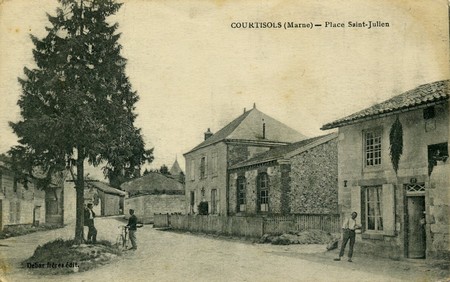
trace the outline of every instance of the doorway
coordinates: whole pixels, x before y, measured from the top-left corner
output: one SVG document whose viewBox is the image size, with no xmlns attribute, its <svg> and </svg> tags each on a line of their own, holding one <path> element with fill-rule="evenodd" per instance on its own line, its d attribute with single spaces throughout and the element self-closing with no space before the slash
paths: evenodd
<svg viewBox="0 0 450 282">
<path fill-rule="evenodd" d="M 417 258 L 415 259 L 425 258 L 426 254 L 426 235 L 425 228 L 426 224 L 425 217 L 425 195 L 415 195 L 413 196 L 407 195 L 406 199 L 407 201 L 407 254 L 408 258 Z"/>
</svg>

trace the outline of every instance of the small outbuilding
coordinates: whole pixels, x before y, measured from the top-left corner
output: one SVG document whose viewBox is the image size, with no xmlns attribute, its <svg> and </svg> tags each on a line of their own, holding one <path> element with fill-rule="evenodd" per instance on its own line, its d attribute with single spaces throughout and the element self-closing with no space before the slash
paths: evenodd
<svg viewBox="0 0 450 282">
<path fill-rule="evenodd" d="M 126 182 L 121 185 L 121 189 L 125 191 L 129 194 L 129 198 L 125 199 L 124 209 L 127 211 L 130 209 L 134 209 L 138 219 L 144 223 L 152 223 L 154 214 L 165 213 L 180 213 L 184 212 L 185 206 L 185 190 L 183 184 L 176 180 L 160 173 L 150 172 L 150 173 L 142 177 Z"/>
</svg>

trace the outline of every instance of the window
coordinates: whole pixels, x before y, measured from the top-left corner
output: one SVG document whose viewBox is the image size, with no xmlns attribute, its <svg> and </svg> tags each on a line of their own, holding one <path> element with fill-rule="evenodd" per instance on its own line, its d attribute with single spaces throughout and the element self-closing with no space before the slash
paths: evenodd
<svg viewBox="0 0 450 282">
<path fill-rule="evenodd" d="M 213 153 L 212 156 L 212 160 L 211 165 L 212 175 L 217 175 L 217 153 Z"/>
<path fill-rule="evenodd" d="M 190 213 L 192 214 L 194 213 L 195 199 L 195 193 L 196 192 L 192 191 L 190 193 Z"/>
<path fill-rule="evenodd" d="M 216 214 L 217 212 L 217 189 L 212 189 L 211 192 L 211 214 Z"/>
<path fill-rule="evenodd" d="M 195 180 L 195 160 L 191 160 L 190 169 L 190 178 L 191 180 Z"/>
<path fill-rule="evenodd" d="M 10 223 L 19 223 L 20 221 L 20 212 L 21 210 L 20 205 L 20 201 L 10 201 L 9 215 Z"/>
<path fill-rule="evenodd" d="M 428 172 L 430 176 L 431 174 L 434 166 L 436 166 L 438 161 L 443 161 L 445 162 L 448 158 L 449 154 L 448 153 L 448 143 L 446 142 L 447 143 L 442 143 L 430 145 L 428 145 Z"/>
<path fill-rule="evenodd" d="M 367 131 L 364 133 L 365 145 L 365 165 L 368 166 L 376 166 L 381 164 L 381 130 L 370 130 L 372 131 Z"/>
<path fill-rule="evenodd" d="M 239 177 L 238 177 L 236 185 L 237 187 L 237 212 L 244 212 L 246 207 L 246 178 L 242 176 L 241 176 Z"/>
<path fill-rule="evenodd" d="M 200 179 L 206 178 L 206 157 L 202 157 L 201 159 L 200 166 Z"/>
<path fill-rule="evenodd" d="M 378 231 L 383 231 L 383 208 L 382 197 L 383 199 L 382 190 L 382 186 L 373 186 L 369 187 L 366 187 L 364 193 L 365 217 L 365 230 Z"/>
<path fill-rule="evenodd" d="M 258 176 L 257 180 L 258 194 L 258 199 L 259 205 L 258 207 L 260 212 L 268 212 L 269 210 L 269 192 L 268 181 L 268 177 L 267 173 L 260 173 Z"/>
<path fill-rule="evenodd" d="M 429 107 L 428 107 L 423 110 L 423 116 L 425 123 L 425 131 L 427 132 L 434 131 L 436 128 L 436 121 L 435 117 L 436 117 L 435 107 L 433 106 Z"/>
<path fill-rule="evenodd" d="M 423 118 L 426 120 L 435 118 L 435 107 L 433 106 L 429 107 L 428 107 L 423 110 Z"/>
</svg>

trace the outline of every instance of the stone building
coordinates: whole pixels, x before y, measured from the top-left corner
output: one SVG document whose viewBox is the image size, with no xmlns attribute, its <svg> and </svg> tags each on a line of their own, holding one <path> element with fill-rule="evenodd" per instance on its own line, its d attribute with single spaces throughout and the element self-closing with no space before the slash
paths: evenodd
<svg viewBox="0 0 450 282">
<path fill-rule="evenodd" d="M 125 198 L 128 194 L 126 192 L 115 188 L 103 182 L 90 180 L 85 182 L 85 203 L 94 203 L 94 212 L 99 216 L 104 216 L 117 215 L 124 214 L 124 204 Z"/>
<path fill-rule="evenodd" d="M 186 162 L 186 180 L 185 178 L 187 211 L 189 213 L 197 213 L 199 202 L 208 202 L 208 214 L 226 215 L 230 212 L 229 200 L 227 199 L 228 191 L 228 170 L 231 166 L 251 158 L 256 155 L 277 146 L 284 145 L 300 140 L 305 139 L 305 136 L 260 111 L 255 106 L 250 111 L 246 111 L 214 134 L 208 129 L 203 136 L 205 140 L 184 155 Z"/>
<path fill-rule="evenodd" d="M 57 172 L 52 176 L 50 185 L 45 190 L 46 212 L 46 222 L 53 224 L 68 224 L 75 221 L 76 211 L 76 192 L 74 183 L 69 181 L 71 179 L 69 170 L 65 170 Z"/>
<path fill-rule="evenodd" d="M 5 227 L 15 225 L 27 225 L 45 223 L 46 219 L 45 192 L 38 189 L 33 178 L 27 175 L 20 179 L 17 176 L 10 168 L 9 161 L 2 157 L 0 161 L 0 230 L 3 230 Z"/>
<path fill-rule="evenodd" d="M 141 177 L 121 184 L 121 189 L 129 193 L 129 197 L 125 199 L 124 207 L 126 216 L 130 208 L 135 210 L 138 219 L 145 223 L 152 223 L 154 214 L 165 213 L 185 213 L 185 190 L 183 184 L 176 180 L 164 174 L 153 172 L 151 172 Z"/>
<path fill-rule="evenodd" d="M 341 216 L 346 216 L 352 211 L 357 211 L 359 215 L 357 221 L 362 224 L 361 234 L 357 234 L 357 239 L 361 245 L 358 250 L 391 257 L 428 258 L 450 258 L 449 193 L 450 189 L 449 178 L 450 166 L 448 160 L 449 118 L 449 80 L 422 85 L 388 100 L 338 120 L 324 125 L 322 129 L 339 128 L 338 161 L 339 197 L 338 202 Z M 398 169 L 392 164 L 399 158 Z"/>
<path fill-rule="evenodd" d="M 278 214 L 297 214 L 301 213 L 316 214 L 337 214 L 337 137 L 336 133 L 308 139 L 286 145 L 276 147 L 230 167 L 229 172 L 229 206 L 231 215 Z"/>
</svg>

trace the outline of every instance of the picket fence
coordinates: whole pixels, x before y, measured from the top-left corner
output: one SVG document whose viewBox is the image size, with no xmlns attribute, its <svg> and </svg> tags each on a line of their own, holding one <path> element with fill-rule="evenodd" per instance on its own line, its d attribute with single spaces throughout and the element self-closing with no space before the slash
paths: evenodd
<svg viewBox="0 0 450 282">
<path fill-rule="evenodd" d="M 176 230 L 184 230 L 194 232 L 219 234 L 235 236 L 254 237 L 260 237 L 265 234 L 279 235 L 288 232 L 295 232 L 305 230 L 317 229 L 332 233 L 336 233 L 340 231 L 340 219 L 338 214 L 300 214 L 284 216 L 215 216 L 168 214 L 154 214 L 154 228 L 164 228 L 169 227 Z"/>
</svg>

